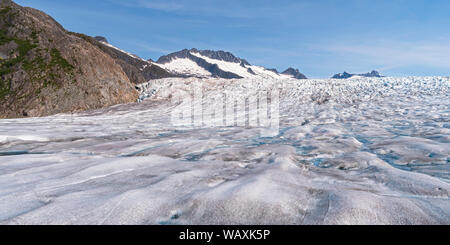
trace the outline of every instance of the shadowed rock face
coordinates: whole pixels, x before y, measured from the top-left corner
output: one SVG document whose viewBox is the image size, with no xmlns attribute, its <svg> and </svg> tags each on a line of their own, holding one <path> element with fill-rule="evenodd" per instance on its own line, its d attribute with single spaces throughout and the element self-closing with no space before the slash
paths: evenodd
<svg viewBox="0 0 450 245">
<path fill-rule="evenodd" d="M 0 0 L 0 118 L 6 118 L 30 116 L 44 116 L 64 112 L 69 112 L 100 108 L 116 104 L 132 102 L 137 99 L 138 94 L 131 82 L 118 64 L 108 55 L 95 46 L 81 38 L 66 31 L 62 26 L 49 16 L 42 12 L 31 8 L 22 7 L 9 0 Z"/>
<path fill-rule="evenodd" d="M 240 63 L 245 66 L 246 65 L 250 66 L 250 64 L 244 59 L 239 58 L 234 56 L 232 53 L 223 51 L 221 50 L 217 51 L 209 50 L 200 50 L 192 49 L 191 51 L 197 52 L 204 56 L 214 59 L 225 61 L 227 62 Z"/>
</svg>

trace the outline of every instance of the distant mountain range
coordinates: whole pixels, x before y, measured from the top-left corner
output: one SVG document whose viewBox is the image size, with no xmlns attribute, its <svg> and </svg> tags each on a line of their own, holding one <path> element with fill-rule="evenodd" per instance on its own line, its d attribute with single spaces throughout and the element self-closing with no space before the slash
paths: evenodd
<svg viewBox="0 0 450 245">
<path fill-rule="evenodd" d="M 251 65 L 247 60 L 234 56 L 231 52 L 222 51 L 190 49 L 186 49 L 163 56 L 161 56 L 155 63 L 151 60 L 145 60 L 135 55 L 120 49 L 108 43 L 107 39 L 101 36 L 97 36 L 93 38 L 82 34 L 78 34 L 107 53 L 117 61 L 132 82 L 137 84 L 149 81 L 147 80 L 158 79 L 168 77 L 177 77 L 220 78 L 229 79 L 252 78 L 299 79 L 306 79 L 308 78 L 297 69 L 289 68 L 280 74 L 277 70 Z"/>
<path fill-rule="evenodd" d="M 361 74 L 352 74 L 345 72 L 333 75 L 331 78 L 334 79 L 345 79 L 350 78 L 355 76 L 366 77 L 383 77 L 383 76 L 379 74 L 380 73 L 374 70 L 372 71 L 367 73 Z"/>
<path fill-rule="evenodd" d="M 193 77 L 198 77 L 202 78 L 207 77 L 214 77 L 230 79 L 249 78 L 265 78 L 286 79 L 290 78 L 301 79 L 306 79 L 306 76 L 300 73 L 298 69 L 289 68 L 280 74 L 276 69 L 270 69 L 259 66 L 252 65 L 244 59 L 234 56 L 232 53 L 219 50 L 220 51 L 206 50 L 199 50 L 194 48 L 190 50 L 186 49 L 163 56 L 158 59 L 156 63 L 173 74 L 178 76 Z"/>
</svg>

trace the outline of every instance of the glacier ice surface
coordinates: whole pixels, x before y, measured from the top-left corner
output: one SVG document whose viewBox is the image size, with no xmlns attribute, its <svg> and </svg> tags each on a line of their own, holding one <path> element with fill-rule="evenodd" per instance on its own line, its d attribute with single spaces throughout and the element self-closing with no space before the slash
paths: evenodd
<svg viewBox="0 0 450 245">
<path fill-rule="evenodd" d="M 192 79 L 170 78 L 153 81 L 141 85 L 148 98 L 141 103 L 114 106 L 106 109 L 70 114 L 61 114 L 49 117 L 0 120 L 0 224 L 450 224 L 450 116 L 449 77 L 419 77 L 387 78 L 358 78 L 347 80 L 312 80 Z M 277 88 L 280 92 L 280 130 L 278 136 L 261 138 L 259 127 L 215 127 L 179 128 L 170 124 L 171 96 L 188 91 L 191 85 L 203 85 L 204 103 L 215 104 L 207 99 L 219 93 L 239 99 L 269 88 Z"/>
</svg>

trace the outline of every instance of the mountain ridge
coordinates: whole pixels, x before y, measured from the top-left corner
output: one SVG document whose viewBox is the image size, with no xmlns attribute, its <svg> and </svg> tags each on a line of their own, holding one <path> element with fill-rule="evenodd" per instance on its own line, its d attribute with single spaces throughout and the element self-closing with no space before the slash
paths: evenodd
<svg viewBox="0 0 450 245">
<path fill-rule="evenodd" d="M 194 48 L 189 50 L 184 48 L 183 50 L 168 54 L 169 55 L 161 56 L 156 62 L 157 64 L 161 64 L 163 65 L 169 63 L 175 59 L 188 59 L 196 63 L 200 67 L 211 73 L 213 77 L 219 77 L 228 79 L 239 78 L 243 78 L 235 73 L 225 71 L 219 68 L 217 64 L 212 64 L 198 57 L 194 56 L 191 52 L 199 52 Z M 182 76 L 186 75 L 188 76 L 190 75 L 174 72 L 178 75 Z M 232 56 L 227 56 L 230 58 Z M 222 52 L 226 53 L 223 50 Z"/>
<path fill-rule="evenodd" d="M 95 45 L 99 47 L 103 51 L 112 57 L 122 68 L 129 78 L 133 84 L 138 84 L 146 82 L 150 80 L 171 77 L 175 76 L 164 69 L 160 67 L 150 60 L 145 60 L 134 54 L 129 53 L 114 46 L 108 43 L 107 39 L 101 36 L 91 37 L 84 35 L 84 39 L 85 38 Z"/>
<path fill-rule="evenodd" d="M 347 73 L 345 70 L 343 73 L 339 73 L 332 76 L 331 78 L 334 79 L 345 79 L 350 78 L 354 76 L 369 77 L 383 77 L 380 73 L 374 70 L 371 71 L 371 72 L 360 74 L 353 74 Z"/>
<path fill-rule="evenodd" d="M 155 62 L 167 70 L 180 76 L 193 77 L 214 77 L 230 79 L 236 79 L 252 77 L 259 77 L 283 79 L 293 78 L 296 79 L 308 79 L 304 74 L 300 73 L 298 69 L 289 68 L 281 74 L 275 69 L 271 69 L 263 67 L 251 65 L 247 60 L 238 57 L 229 52 L 221 50 L 201 50 L 194 48 L 189 49 L 185 49 L 162 56 Z"/>
<path fill-rule="evenodd" d="M 291 75 L 295 78 L 298 79 L 307 79 L 307 78 L 304 74 L 299 71 L 299 69 L 295 69 L 290 67 L 289 68 L 285 70 L 282 74 Z"/>
</svg>

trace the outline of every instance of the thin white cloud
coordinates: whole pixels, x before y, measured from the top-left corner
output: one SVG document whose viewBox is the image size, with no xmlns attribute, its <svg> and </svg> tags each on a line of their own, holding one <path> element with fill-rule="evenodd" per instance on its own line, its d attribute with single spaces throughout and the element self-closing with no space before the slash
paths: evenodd
<svg viewBox="0 0 450 245">
<path fill-rule="evenodd" d="M 417 65 L 422 66 L 442 68 L 450 68 L 450 39 L 437 42 L 419 42 L 397 41 L 386 41 L 357 44 L 343 44 L 325 45 L 320 48 L 343 57 L 351 57 L 355 59 L 362 60 L 372 63 L 377 63 L 381 67 L 380 70 L 389 70 L 395 68 L 411 66 Z"/>
<path fill-rule="evenodd" d="M 304 2 L 297 2 L 280 4 L 273 6 L 266 3 L 255 4 L 251 2 L 241 1 L 222 1 L 200 0 L 170 0 L 166 1 L 162 0 L 129 0 L 125 1 L 115 0 L 106 0 L 108 1 L 129 8 L 144 8 L 164 11 L 169 12 L 180 12 L 198 16 L 221 17 L 245 19 L 264 18 L 285 18 L 288 12 L 294 10 L 298 11 L 313 7 L 312 5 Z"/>
<path fill-rule="evenodd" d="M 144 1 L 142 0 L 138 2 L 139 6 L 142 7 L 150 9 L 153 9 L 167 11 L 172 11 L 179 10 L 184 8 L 184 5 L 179 3 L 172 2 L 166 1 L 154 2 L 156 1 Z"/>
</svg>

